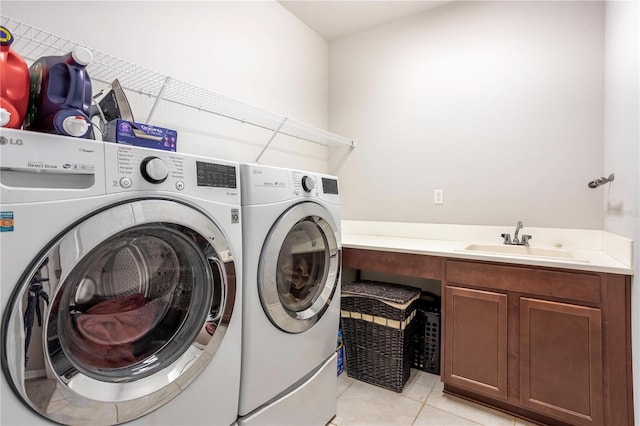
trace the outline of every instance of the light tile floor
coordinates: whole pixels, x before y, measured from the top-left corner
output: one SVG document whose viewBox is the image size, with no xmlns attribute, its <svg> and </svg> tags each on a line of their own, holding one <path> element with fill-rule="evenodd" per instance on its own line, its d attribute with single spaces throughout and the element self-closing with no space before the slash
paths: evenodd
<svg viewBox="0 0 640 426">
<path fill-rule="evenodd" d="M 329 424 L 335 426 L 374 426 L 378 425 L 395 426 L 433 426 L 437 425 L 458 426 L 472 425 L 497 426 L 534 426 L 529 423 L 498 411 L 458 398 L 443 394 L 443 385 L 439 376 L 414 369 L 401 394 L 356 380 L 347 376 L 346 371 L 338 377 L 337 415 Z"/>
</svg>

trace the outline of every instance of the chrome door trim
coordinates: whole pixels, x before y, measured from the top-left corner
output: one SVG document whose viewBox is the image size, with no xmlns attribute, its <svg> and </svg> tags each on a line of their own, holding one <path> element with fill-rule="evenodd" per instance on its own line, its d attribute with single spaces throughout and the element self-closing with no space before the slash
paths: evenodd
<svg viewBox="0 0 640 426">
<path fill-rule="evenodd" d="M 3 327 L 4 337 L 2 358 L 3 370 L 11 386 L 23 401 L 42 416 L 63 424 L 81 424 L 110 425 L 131 421 L 165 404 L 181 392 L 199 375 L 214 356 L 224 337 L 232 315 L 236 296 L 236 267 L 231 247 L 225 235 L 212 219 L 200 210 L 181 202 L 164 199 L 143 199 L 121 203 L 105 208 L 86 218 L 55 239 L 23 275 L 22 281 L 18 283 L 5 310 Z M 219 273 L 223 289 L 217 300 L 212 296 L 208 306 L 211 313 L 218 304 L 214 315 L 204 315 L 199 332 L 195 333 L 193 340 L 171 364 L 139 379 L 106 381 L 96 380 L 76 368 L 71 361 L 50 361 L 54 357 L 60 357 L 60 348 L 50 341 L 56 330 L 50 330 L 49 318 L 51 305 L 43 307 L 43 325 L 41 334 L 34 331 L 32 339 L 43 338 L 45 380 L 53 386 L 51 398 L 43 402 L 28 391 L 33 384 L 25 372 L 24 323 L 24 297 L 39 266 L 53 255 L 59 258 L 59 279 L 49 295 L 51 303 L 59 298 L 75 268 L 94 250 L 111 237 L 139 226 L 164 223 L 188 228 L 206 239 L 208 252 L 201 254 L 210 268 L 215 268 Z M 208 286 L 213 287 L 212 270 L 207 272 Z M 215 325 L 215 331 L 210 334 L 208 326 Z"/>
<path fill-rule="evenodd" d="M 325 208 L 314 202 L 305 202 L 295 205 L 288 209 L 276 222 L 272 227 L 264 243 L 259 262 L 258 279 L 258 289 L 264 312 L 273 324 L 280 329 L 289 333 L 301 333 L 313 327 L 326 311 L 334 296 L 340 276 L 341 254 L 341 249 L 337 236 L 337 226 L 331 215 Z M 327 266 L 323 274 L 323 286 L 318 297 L 310 307 L 299 312 L 293 312 L 285 308 L 280 299 L 276 283 L 278 258 L 285 239 L 296 224 L 305 220 L 312 220 L 322 233 L 326 247 Z"/>
</svg>

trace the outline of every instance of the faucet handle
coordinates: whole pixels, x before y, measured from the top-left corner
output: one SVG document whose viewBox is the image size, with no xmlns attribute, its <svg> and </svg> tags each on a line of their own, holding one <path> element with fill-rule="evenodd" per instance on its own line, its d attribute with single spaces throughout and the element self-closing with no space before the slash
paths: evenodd
<svg viewBox="0 0 640 426">
<path fill-rule="evenodd" d="M 503 244 L 510 244 L 511 242 L 511 238 L 510 234 L 506 233 L 501 234 L 501 236 L 504 240 Z"/>
<path fill-rule="evenodd" d="M 531 235 L 523 235 L 522 238 L 522 245 L 528 246 L 529 244 L 529 240 L 533 238 L 532 237 Z"/>
</svg>

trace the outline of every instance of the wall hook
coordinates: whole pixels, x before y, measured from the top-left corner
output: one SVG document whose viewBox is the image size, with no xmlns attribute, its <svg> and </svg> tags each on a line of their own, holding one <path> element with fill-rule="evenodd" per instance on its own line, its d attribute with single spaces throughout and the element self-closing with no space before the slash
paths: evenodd
<svg viewBox="0 0 640 426">
<path fill-rule="evenodd" d="M 588 183 L 588 187 L 593 189 L 613 181 L 614 179 L 614 174 L 611 174 L 607 177 L 601 177 L 594 180 Z"/>
</svg>

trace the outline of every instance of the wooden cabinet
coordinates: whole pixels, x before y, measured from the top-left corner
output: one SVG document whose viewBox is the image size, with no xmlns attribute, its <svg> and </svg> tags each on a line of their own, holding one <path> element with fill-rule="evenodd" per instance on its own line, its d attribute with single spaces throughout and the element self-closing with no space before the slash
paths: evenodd
<svg viewBox="0 0 640 426">
<path fill-rule="evenodd" d="M 542 424 L 551 425 L 596 425 L 633 426 L 633 412 L 631 366 L 631 276 L 469 260 L 415 254 L 344 248 L 343 253 L 343 267 L 383 272 L 441 280 L 443 301 L 441 316 L 441 369 L 445 392 L 493 407 Z"/>
<path fill-rule="evenodd" d="M 630 386 L 630 337 L 628 320 L 630 280 L 623 276 L 467 261 L 448 259 L 445 263 L 443 284 L 444 304 L 443 356 L 445 392 L 472 399 L 544 424 L 601 425 L 633 425 Z M 617 335 L 621 340 L 615 341 L 612 335 Z"/>
<path fill-rule="evenodd" d="M 447 334 L 444 342 L 446 358 L 444 362 L 444 375 L 449 382 L 487 395 L 506 400 L 507 396 L 507 295 L 499 293 L 447 286 L 445 299 L 446 325 Z"/>
<path fill-rule="evenodd" d="M 600 309 L 528 298 L 520 298 L 520 403 L 525 407 L 577 424 L 603 424 L 602 339 L 602 322 Z"/>
</svg>

